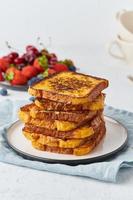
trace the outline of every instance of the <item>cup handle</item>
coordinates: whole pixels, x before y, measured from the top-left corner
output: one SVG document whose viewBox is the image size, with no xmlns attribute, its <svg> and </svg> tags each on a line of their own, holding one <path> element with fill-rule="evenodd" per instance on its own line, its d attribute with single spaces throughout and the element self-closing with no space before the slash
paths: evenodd
<svg viewBox="0 0 133 200">
<path fill-rule="evenodd" d="M 126 10 L 124 9 L 116 13 L 116 19 L 119 20 L 121 15 L 122 14 L 126 12 Z"/>
<path fill-rule="evenodd" d="M 120 59 L 124 60 L 125 58 L 125 56 L 119 44 L 115 39 L 114 41 L 113 41 L 109 44 L 108 51 L 110 55 L 118 59 Z M 117 46 L 119 50 L 121 55 L 116 54 L 112 52 L 112 48 L 113 46 Z"/>
</svg>

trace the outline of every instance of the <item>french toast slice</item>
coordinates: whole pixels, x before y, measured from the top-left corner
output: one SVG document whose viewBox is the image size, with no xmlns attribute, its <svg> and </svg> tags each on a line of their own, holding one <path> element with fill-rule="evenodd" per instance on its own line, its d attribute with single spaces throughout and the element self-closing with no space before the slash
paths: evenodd
<svg viewBox="0 0 133 200">
<path fill-rule="evenodd" d="M 74 111 L 95 110 L 93 111 L 99 110 L 104 108 L 104 106 L 105 94 L 102 94 L 102 93 L 92 102 L 88 102 L 83 104 L 79 104 L 75 105 L 71 104 L 63 103 L 50 100 L 38 98 L 35 99 L 35 104 L 40 108 L 45 110 L 54 111 Z"/>
<path fill-rule="evenodd" d="M 41 120 L 58 120 L 71 122 L 78 123 L 84 123 L 90 120 L 96 116 L 98 114 L 102 112 L 102 110 L 96 111 L 71 111 L 67 112 L 63 111 L 48 111 L 40 109 L 39 107 L 34 104 L 34 105 L 30 110 L 30 116 L 35 119 L 37 118 Z"/>
<path fill-rule="evenodd" d="M 30 114 L 30 110 L 33 106 L 34 108 L 34 103 L 30 103 L 32 104 L 28 104 L 22 107 L 20 107 L 20 110 L 18 112 L 18 116 L 21 121 L 27 123 L 29 122 L 31 118 Z"/>
<path fill-rule="evenodd" d="M 38 141 L 34 140 L 32 142 L 32 146 L 37 149 L 42 151 L 46 151 L 55 153 L 66 154 L 72 154 L 78 156 L 86 155 L 87 154 L 91 152 L 100 142 L 103 138 L 106 132 L 106 129 L 104 125 L 103 128 L 102 126 L 99 132 L 95 138 L 95 139 L 90 140 L 88 141 L 84 144 L 76 148 L 62 148 L 56 147 L 45 145 L 38 143 Z"/>
<path fill-rule="evenodd" d="M 33 134 L 37 136 L 37 134 L 40 134 L 45 136 L 49 136 L 62 139 L 64 140 L 69 139 L 79 139 L 89 137 L 95 133 L 99 128 L 104 123 L 102 118 L 100 117 L 102 116 L 97 116 L 90 122 L 83 126 L 80 126 L 80 127 L 73 130 L 65 131 L 61 131 L 49 129 L 43 127 L 35 126 L 31 125 L 33 124 L 25 124 L 23 131 L 26 132 Z"/>
<path fill-rule="evenodd" d="M 82 125 L 84 125 L 84 124 L 92 119 L 93 119 L 93 115 L 90 116 L 88 120 L 82 121 L 81 121 L 78 123 L 72 122 L 61 120 L 54 120 L 53 118 L 53 120 L 49 118 L 46 118 L 44 115 L 44 118 L 40 119 L 40 116 L 38 119 L 37 117 L 33 118 L 30 114 L 30 110 L 34 107 L 34 103 L 30 104 L 28 104 L 20 108 L 18 115 L 20 120 L 25 123 L 31 124 L 33 126 L 37 126 L 42 127 L 48 129 L 60 131 L 69 131 L 74 129 Z M 93 114 L 95 114 L 94 112 Z"/>
<path fill-rule="evenodd" d="M 90 137 L 79 139 L 69 139 L 65 140 L 58 138 L 53 137 L 44 135 L 42 134 L 31 133 L 23 131 L 24 136 L 31 141 L 36 141 L 41 144 L 50 146 L 54 147 L 67 148 L 73 148 L 78 147 L 83 144 L 90 139 Z"/>
<path fill-rule="evenodd" d="M 80 146 L 84 144 L 88 141 L 94 140 L 97 137 L 95 136 L 99 133 L 97 133 L 101 126 L 104 126 L 104 122 L 99 128 L 99 129 L 96 130 L 98 131 L 89 136 L 84 138 L 79 138 L 65 139 L 61 139 L 54 136 L 54 137 L 43 135 L 45 134 L 39 134 L 32 132 L 34 133 L 30 132 L 30 133 L 26 131 L 23 130 L 23 133 L 25 137 L 31 141 L 36 141 L 41 144 L 54 147 L 67 148 L 75 148 Z"/>
<path fill-rule="evenodd" d="M 82 74 L 74 72 L 66 71 L 68 72 L 61 72 L 57 74 L 55 74 L 36 83 L 29 87 L 28 91 L 30 95 L 40 98 L 43 98 L 56 101 L 59 102 L 73 104 L 83 104 L 88 102 L 92 102 L 96 97 L 100 95 L 101 91 L 107 87 L 108 87 L 108 81 L 105 79 L 100 78 Z"/>
</svg>

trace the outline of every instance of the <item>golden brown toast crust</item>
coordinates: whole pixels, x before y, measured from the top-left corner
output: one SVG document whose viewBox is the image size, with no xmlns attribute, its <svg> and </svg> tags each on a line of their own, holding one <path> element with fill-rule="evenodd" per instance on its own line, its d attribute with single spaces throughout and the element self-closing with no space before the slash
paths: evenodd
<svg viewBox="0 0 133 200">
<path fill-rule="evenodd" d="M 105 94 L 100 94 L 93 102 L 89 102 L 84 104 L 79 104 L 75 105 L 71 104 L 66 104 L 59 102 L 49 100 L 45 99 L 36 98 L 35 100 L 35 104 L 42 109 L 52 111 L 80 111 L 84 110 L 82 111 L 89 110 L 96 110 L 103 109 L 104 106 Z"/>
<path fill-rule="evenodd" d="M 28 123 L 34 126 L 38 126 L 43 127 L 47 129 L 53 129 L 51 130 L 55 129 L 59 131 L 67 131 L 72 130 L 79 127 L 84 125 L 85 123 L 89 123 L 89 120 L 90 122 L 93 118 L 93 115 L 88 118 L 90 119 L 81 121 L 78 123 L 65 121 L 63 120 L 54 120 L 53 118 L 53 120 L 49 118 L 47 118 L 43 116 L 44 118 L 41 119 L 37 118 L 35 113 L 33 113 L 35 116 L 35 118 L 31 117 L 30 112 L 31 109 L 34 108 L 34 103 L 26 105 L 22 107 L 21 106 L 19 113 L 18 112 L 20 120 L 25 123 Z M 100 114 L 100 110 L 98 113 Z M 64 116 L 63 117 L 64 119 Z"/>
<path fill-rule="evenodd" d="M 29 104 L 25 105 L 19 109 L 24 112 L 29 112 L 31 108 L 35 107 L 34 106 L 34 103 Z"/>
<path fill-rule="evenodd" d="M 46 145 L 43 145 L 35 141 L 32 141 L 32 146 L 37 149 L 43 151 L 47 151 L 55 153 L 66 154 L 72 154 L 78 156 L 84 155 L 90 153 L 100 142 L 104 136 L 106 131 L 106 129 L 104 125 L 99 132 L 99 134 L 97 134 L 96 138 L 91 141 L 92 142 L 88 141 L 84 144 L 79 147 L 75 148 L 64 148 L 54 147 Z"/>
<path fill-rule="evenodd" d="M 89 81 L 86 81 L 86 82 L 82 80 L 83 81 L 78 80 L 78 82 L 76 79 L 70 80 L 68 78 L 68 84 L 63 78 L 60 82 L 60 80 L 58 80 L 58 74 L 54 75 L 47 78 L 44 80 L 48 80 L 48 79 L 52 82 L 52 78 L 55 77 L 53 78 L 57 77 L 56 83 L 55 81 L 53 85 L 53 83 L 51 83 L 54 89 L 50 91 L 48 91 L 44 89 L 37 89 L 33 87 L 39 83 L 41 83 L 41 81 L 31 86 L 28 91 L 29 93 L 30 94 L 34 96 L 39 98 L 43 98 L 60 102 L 65 103 L 79 104 L 83 104 L 87 102 L 92 102 L 101 92 L 101 91 L 107 87 L 108 87 L 108 82 L 107 80 L 96 77 L 95 77 L 88 75 L 89 76 L 82 74 L 73 72 L 65 72 L 67 73 L 71 75 L 72 76 L 76 74 L 86 77 L 89 77 L 99 81 L 100 82 L 96 84 L 94 88 L 94 85 L 91 90 L 89 90 L 88 94 L 82 95 L 77 96 L 75 97 L 73 90 L 84 87 L 89 88 L 92 86 L 90 82 L 89 84 Z M 71 90 L 69 91 L 73 94 L 71 95 L 60 94 L 59 91 L 63 91 L 64 89 L 64 91 Z M 66 73 L 64 72 L 60 72 L 59 74 L 64 73 Z M 63 83 L 61 83 L 62 80 Z"/>
<path fill-rule="evenodd" d="M 23 131 L 27 132 L 32 133 L 40 134 L 57 138 L 64 139 L 62 140 L 66 139 L 81 138 L 90 137 L 88 136 L 92 135 L 99 130 L 99 126 L 100 128 L 104 123 L 101 117 L 102 116 L 98 116 L 96 117 L 90 122 L 85 125 L 73 130 L 69 131 L 60 131 L 47 129 L 42 127 L 34 126 L 31 124 L 25 124 L 25 128 L 24 126 Z M 85 134 L 84 132 L 85 129 Z"/>
<path fill-rule="evenodd" d="M 102 112 L 102 110 L 98 111 L 83 111 L 85 112 L 79 111 L 64 112 L 62 111 L 46 111 L 41 109 L 35 105 L 35 106 L 31 108 L 30 113 L 31 117 L 33 118 L 37 118 L 41 120 L 57 120 L 73 122 L 78 123 L 84 123 L 94 118 L 94 117 Z"/>
<path fill-rule="evenodd" d="M 75 148 L 80 146 L 84 144 L 88 141 L 92 141 L 90 140 L 95 137 L 95 134 L 94 134 L 91 136 L 85 138 L 73 139 L 61 140 L 63 139 L 53 137 L 40 134 L 31 133 L 23 131 L 23 133 L 27 139 L 31 140 L 32 141 L 36 141 L 41 144 L 50 146 L 54 147 L 67 148 Z"/>
</svg>

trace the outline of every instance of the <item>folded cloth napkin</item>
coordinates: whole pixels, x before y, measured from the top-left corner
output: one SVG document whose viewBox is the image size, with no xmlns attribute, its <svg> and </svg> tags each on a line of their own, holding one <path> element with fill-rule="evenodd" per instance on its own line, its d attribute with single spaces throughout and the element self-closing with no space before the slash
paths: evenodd
<svg viewBox="0 0 133 200">
<path fill-rule="evenodd" d="M 128 112 L 123 110 L 114 109 L 113 107 L 107 106 L 105 108 L 105 114 L 112 117 L 120 122 L 127 128 L 128 132 L 128 148 L 115 156 L 103 162 L 94 163 L 86 165 L 71 166 L 60 164 L 49 164 L 41 162 L 28 160 L 20 156 L 14 151 L 9 147 L 4 136 L 5 136 L 7 128 L 16 120 L 17 120 L 17 114 L 18 108 L 28 102 L 24 101 L 18 101 L 20 100 L 13 101 L 9 100 L 5 100 L 0 102 L 0 161 L 3 162 L 21 166 L 32 168 L 39 170 L 43 170 L 61 174 L 74 175 L 78 176 L 89 177 L 105 181 L 114 182 L 116 182 L 117 175 L 120 169 L 123 168 L 133 167 L 133 113 Z"/>
</svg>

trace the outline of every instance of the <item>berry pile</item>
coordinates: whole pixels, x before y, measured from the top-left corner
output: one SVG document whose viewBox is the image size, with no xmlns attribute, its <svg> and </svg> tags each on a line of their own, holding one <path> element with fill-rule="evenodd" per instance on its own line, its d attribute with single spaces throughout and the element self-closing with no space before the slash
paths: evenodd
<svg viewBox="0 0 133 200">
<path fill-rule="evenodd" d="M 31 85 L 35 82 L 55 73 L 62 71 L 76 71 L 76 68 L 71 60 L 67 59 L 63 61 L 58 60 L 56 54 L 48 52 L 46 49 L 39 50 L 35 47 L 31 45 L 30 45 L 26 47 L 26 52 L 22 55 L 21 56 L 16 52 L 12 52 L 8 55 L 1 58 L 0 59 L 0 81 L 6 81 L 10 82 L 11 85 Z"/>
</svg>

